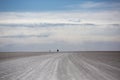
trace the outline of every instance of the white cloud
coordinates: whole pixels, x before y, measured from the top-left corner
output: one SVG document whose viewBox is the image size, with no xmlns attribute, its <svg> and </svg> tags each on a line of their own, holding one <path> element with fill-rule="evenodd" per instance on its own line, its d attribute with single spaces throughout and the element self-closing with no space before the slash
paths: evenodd
<svg viewBox="0 0 120 80">
<path fill-rule="evenodd" d="M 98 7 L 106 6 L 106 3 L 102 2 L 89 2 L 91 1 L 87 2 L 83 4 L 81 4 L 81 7 L 84 8 L 97 8 L 95 7 L 99 8 Z"/>
<path fill-rule="evenodd" d="M 70 5 L 67 6 L 68 8 L 72 8 L 77 10 L 82 9 L 87 9 L 87 10 L 91 9 L 95 9 L 99 11 L 100 10 L 104 10 L 108 9 L 112 10 L 116 9 L 114 10 L 120 10 L 120 3 L 118 2 L 97 2 L 91 1 L 87 1 L 85 2 L 80 4 Z"/>
<path fill-rule="evenodd" d="M 120 18 L 120 14 L 119 16 L 120 11 L 110 11 L 112 10 L 108 11 L 94 12 L 76 12 L 78 11 L 70 12 L 47 12 L 43 14 L 44 13 L 37 12 L 39 13 L 35 12 L 37 13 L 33 12 L 24 13 L 20 12 L 22 13 L 16 12 L 8 12 L 0 13 L 0 24 L 35 24 L 46 23 L 59 24 L 57 23 L 62 24 L 62 23 L 67 24 L 80 24 L 84 23 L 97 24 L 110 24 L 108 23 L 115 24 L 119 24 Z"/>
<path fill-rule="evenodd" d="M 54 43 L 56 44 L 57 42 L 64 43 L 71 45 L 81 44 L 83 43 L 90 42 L 88 43 L 95 42 L 112 42 L 112 43 L 116 42 L 120 43 L 120 14 L 119 16 L 120 11 L 115 11 L 117 10 L 112 11 L 108 10 L 110 11 L 94 12 L 76 12 L 78 11 L 70 12 L 47 12 L 43 13 L 37 12 L 26 12 L 28 13 L 20 12 L 0 12 L 0 47 L 10 44 L 16 45 L 19 44 L 49 44 Z M 37 37 L 41 35 L 48 35 L 50 36 L 42 37 Z"/>
<path fill-rule="evenodd" d="M 69 26 L 65 25 L 67 26 L 51 27 L 35 27 L 31 28 L 27 27 L 16 27 L 18 28 L 5 27 L 0 29 L 0 42 L 3 43 L 13 42 L 14 43 L 30 44 L 37 43 L 35 44 L 40 43 L 47 43 L 60 42 L 58 41 L 63 42 L 65 42 L 71 44 L 76 44 L 88 41 L 90 42 L 96 41 L 94 42 L 99 41 L 105 41 L 120 42 L 120 37 L 119 35 L 120 33 L 118 32 L 120 29 L 118 26 L 111 27 L 107 26 L 104 25 L 103 29 L 100 24 L 99 26 L 97 25 L 73 25 Z M 49 36 L 45 36 L 44 38 L 44 35 L 48 35 Z M 42 37 L 37 37 L 41 35 Z"/>
</svg>

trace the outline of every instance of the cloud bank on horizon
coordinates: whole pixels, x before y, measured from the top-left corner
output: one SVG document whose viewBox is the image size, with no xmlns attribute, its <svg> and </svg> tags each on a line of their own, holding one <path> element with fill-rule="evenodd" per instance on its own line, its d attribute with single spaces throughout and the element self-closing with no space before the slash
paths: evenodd
<svg viewBox="0 0 120 80">
<path fill-rule="evenodd" d="M 35 0 L 27 1 L 21 0 L 18 2 L 15 0 L 1 0 L 0 3 L 0 51 L 48 51 L 49 49 L 54 50 L 58 48 L 62 50 L 80 50 L 87 51 L 91 50 L 94 51 L 98 50 L 103 51 L 116 51 L 120 50 L 120 14 L 119 16 L 120 10 L 120 2 L 117 0 L 112 1 L 112 0 L 82 0 L 75 0 L 77 1 L 69 0 L 60 0 L 62 1 L 53 0 L 50 2 L 47 0 L 44 1 L 40 0 Z"/>
</svg>

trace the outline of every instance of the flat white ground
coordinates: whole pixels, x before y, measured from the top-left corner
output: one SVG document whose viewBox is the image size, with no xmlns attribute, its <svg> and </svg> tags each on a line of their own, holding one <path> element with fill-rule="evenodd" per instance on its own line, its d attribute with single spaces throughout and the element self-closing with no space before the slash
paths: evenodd
<svg viewBox="0 0 120 80">
<path fill-rule="evenodd" d="M 37 56 L 33 56 L 17 58 L 5 60 L 2 60 L 0 63 L 0 80 L 120 80 L 120 55 L 116 54 L 110 54 L 106 53 L 101 54 L 93 53 L 95 54 L 89 53 L 84 54 L 76 53 L 53 53 L 55 54 L 50 54 Z"/>
</svg>

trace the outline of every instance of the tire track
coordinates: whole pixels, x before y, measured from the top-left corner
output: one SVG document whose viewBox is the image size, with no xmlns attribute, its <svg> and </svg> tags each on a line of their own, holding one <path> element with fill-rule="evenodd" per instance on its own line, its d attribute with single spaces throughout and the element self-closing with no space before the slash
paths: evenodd
<svg viewBox="0 0 120 80">
<path fill-rule="evenodd" d="M 24 58 L 14 59 L 10 61 L 2 61 L 2 63 L 0 63 L 0 80 L 119 80 L 119 76 L 120 70 L 118 67 L 109 65 L 106 63 L 104 63 L 108 61 L 102 62 L 101 62 L 98 60 L 94 61 L 94 60 L 85 56 L 81 54 L 60 53 L 56 54 L 58 53 L 54 54 L 46 55 L 39 56 L 29 57 Z"/>
</svg>

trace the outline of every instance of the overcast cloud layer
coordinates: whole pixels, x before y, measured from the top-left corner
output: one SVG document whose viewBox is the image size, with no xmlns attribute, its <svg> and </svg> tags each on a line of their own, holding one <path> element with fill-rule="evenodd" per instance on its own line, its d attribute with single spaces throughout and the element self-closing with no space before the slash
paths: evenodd
<svg viewBox="0 0 120 80">
<path fill-rule="evenodd" d="M 120 3 L 113 3 L 113 4 L 106 7 L 107 4 L 108 6 L 108 3 L 102 3 L 86 2 L 79 6 L 78 4 L 76 5 L 69 5 L 64 7 L 76 9 L 76 10 L 67 11 L 45 12 L 0 12 L 0 51 L 47 51 L 50 49 L 54 50 L 58 48 L 62 50 L 104 50 L 108 51 L 115 50 L 120 50 L 120 14 L 119 16 L 120 11 L 118 7 Z M 98 8 L 104 4 L 106 6 L 102 6 L 108 9 L 106 10 L 84 11 L 78 10 L 82 8 L 88 9 L 87 8 L 97 9 L 95 8 L 98 7 Z"/>
</svg>

